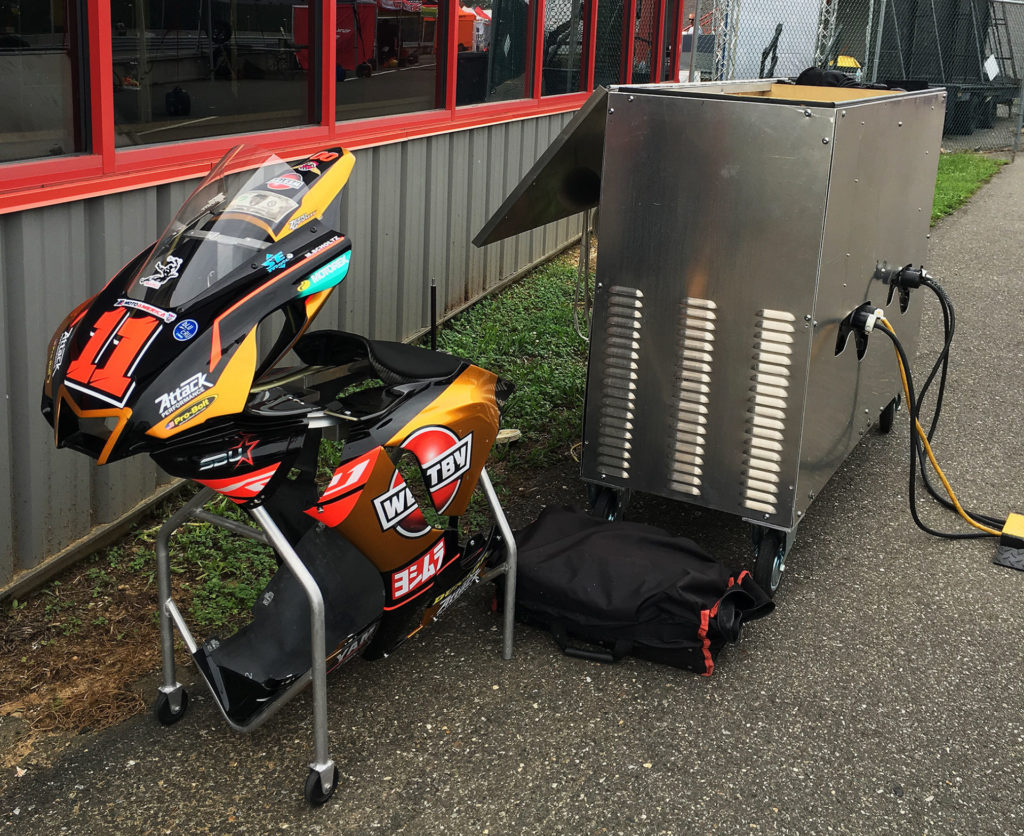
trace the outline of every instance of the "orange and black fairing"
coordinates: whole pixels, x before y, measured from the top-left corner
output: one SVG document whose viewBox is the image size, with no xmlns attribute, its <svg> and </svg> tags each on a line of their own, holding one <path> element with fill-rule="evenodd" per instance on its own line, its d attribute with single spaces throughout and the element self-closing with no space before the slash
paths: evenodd
<svg viewBox="0 0 1024 836">
<path fill-rule="evenodd" d="M 119 271 L 98 294 L 76 308 L 61 324 L 50 341 L 41 410 L 54 428 L 56 446 L 73 448 L 105 463 L 137 453 L 158 450 L 168 440 L 237 415 L 244 409 L 254 381 L 274 367 L 302 334 L 347 272 L 352 249 L 349 239 L 320 220 L 349 177 L 354 157 L 342 148 L 324 150 L 292 166 L 274 157 L 247 163 L 242 149 L 230 151 L 186 201 L 159 240 Z M 257 338 L 263 322 L 279 332 Z M 279 310 L 284 317 L 268 318 Z"/>
<path fill-rule="evenodd" d="M 490 540 L 485 538 L 463 545 L 459 542 L 456 518 L 465 512 L 499 428 L 501 406 L 513 387 L 492 373 L 467 362 L 405 346 L 402 354 L 423 360 L 424 376 L 361 391 L 340 401 L 342 412 L 360 405 L 367 407 L 368 418 L 350 425 L 340 464 L 335 468 L 327 485 L 304 514 L 334 531 L 368 557 L 382 577 L 384 596 L 384 617 L 379 630 L 366 652 L 369 658 L 391 650 L 430 621 L 461 594 L 477 576 L 489 552 Z M 383 344 L 367 341 L 371 356 Z M 375 369 L 386 377 L 393 369 Z M 436 377 L 425 376 L 432 366 Z"/>
<path fill-rule="evenodd" d="M 344 458 L 332 475 L 330 483 L 306 514 L 337 530 L 372 558 L 382 573 L 392 572 L 433 549 L 443 530 L 430 524 L 415 493 L 438 514 L 454 518 L 464 513 L 497 434 L 500 417 L 497 390 L 501 383 L 495 374 L 465 362 L 449 380 L 425 381 L 408 386 L 412 390 L 405 402 L 392 408 L 380 425 L 372 428 L 364 439 L 357 436 L 346 444 Z M 408 483 L 414 475 L 423 491 Z M 411 467 L 399 467 L 405 460 Z"/>
</svg>

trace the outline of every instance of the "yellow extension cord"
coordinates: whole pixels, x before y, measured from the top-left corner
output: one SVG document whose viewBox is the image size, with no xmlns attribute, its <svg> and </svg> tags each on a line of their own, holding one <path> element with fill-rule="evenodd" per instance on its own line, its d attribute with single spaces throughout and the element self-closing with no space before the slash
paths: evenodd
<svg viewBox="0 0 1024 836">
<path fill-rule="evenodd" d="M 970 525 L 988 534 L 999 537 L 1001 532 L 977 522 L 962 508 L 948 480 L 938 464 L 925 433 L 919 421 L 915 417 L 914 421 L 916 430 L 922 442 L 932 466 L 938 475 L 958 514 Z M 897 356 L 905 398 L 909 410 L 911 402 L 908 383 L 904 366 L 898 350 L 894 344 Z M 891 325 L 885 317 L 880 317 L 879 320 L 889 333 L 895 337 L 895 332 Z"/>
</svg>

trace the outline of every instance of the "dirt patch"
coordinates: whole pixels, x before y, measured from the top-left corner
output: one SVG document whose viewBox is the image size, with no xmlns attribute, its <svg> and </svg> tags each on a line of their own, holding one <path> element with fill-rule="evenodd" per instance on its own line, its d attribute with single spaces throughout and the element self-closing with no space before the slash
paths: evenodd
<svg viewBox="0 0 1024 836">
<path fill-rule="evenodd" d="M 158 669 L 160 656 L 154 545 L 157 528 L 184 499 L 164 503 L 123 541 L 70 568 L 24 599 L 7 602 L 0 618 L 0 740 L 0 767 L 8 769 L 44 762 L 72 736 L 113 726 L 147 709 L 152 694 L 141 694 L 135 684 L 141 676 Z M 188 598 L 188 577 L 174 576 L 175 593 Z"/>
<path fill-rule="evenodd" d="M 90 567 L 65 572 L 58 580 L 5 614 L 0 625 L 0 654 L 5 661 L 0 668 L 0 716 L 22 722 L 4 725 L 17 730 L 16 739 L 2 749 L 2 767 L 15 767 L 30 755 L 39 740 L 48 736 L 75 734 L 109 727 L 145 709 L 145 701 L 132 687 L 133 680 L 159 663 L 158 631 L 155 622 L 156 590 L 138 582 L 135 572 L 112 573 L 108 567 L 104 573 L 112 582 L 100 583 Z"/>
</svg>

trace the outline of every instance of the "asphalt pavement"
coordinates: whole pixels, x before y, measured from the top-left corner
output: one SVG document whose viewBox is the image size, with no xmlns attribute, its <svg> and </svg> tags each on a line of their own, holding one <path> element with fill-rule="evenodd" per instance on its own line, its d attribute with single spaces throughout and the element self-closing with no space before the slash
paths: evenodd
<svg viewBox="0 0 1024 836">
<path fill-rule="evenodd" d="M 355 661 L 329 680 L 331 749 L 341 774 L 337 794 L 321 809 L 308 808 L 301 797 L 312 745 L 309 694 L 291 703 L 264 728 L 245 736 L 229 731 L 206 692 L 194 684 L 190 712 L 178 725 L 164 729 L 146 715 L 101 733 L 81 735 L 46 767 L 33 766 L 0 796 L 0 828 L 16 833 L 303 833 L 604 834 L 779 833 L 1020 834 L 1024 825 L 1024 574 L 993 565 L 993 541 L 953 542 L 932 538 L 913 526 L 906 504 L 907 430 L 902 419 L 891 435 L 869 434 L 812 504 L 791 552 L 775 614 L 745 627 L 740 644 L 725 648 L 710 679 L 633 659 L 605 666 L 561 656 L 546 634 L 519 626 L 513 661 L 502 661 L 497 619 L 487 612 L 488 591 L 478 586 L 439 624 L 382 662 Z M 937 451 L 959 494 L 971 505 L 1000 515 L 1024 509 L 1024 316 L 1024 162 L 1008 166 L 964 208 L 933 230 L 928 266 L 957 304 L 958 328 Z M 741 562 L 750 544 L 733 519 L 657 500 L 640 499 L 629 516 L 684 529 L 727 563 Z M 921 356 L 934 356 L 941 323 L 930 299 L 916 298 L 926 309 Z M 956 528 L 954 517 L 928 507 L 927 520 Z M 569 471 L 554 478 L 578 496 L 583 492 Z"/>
</svg>

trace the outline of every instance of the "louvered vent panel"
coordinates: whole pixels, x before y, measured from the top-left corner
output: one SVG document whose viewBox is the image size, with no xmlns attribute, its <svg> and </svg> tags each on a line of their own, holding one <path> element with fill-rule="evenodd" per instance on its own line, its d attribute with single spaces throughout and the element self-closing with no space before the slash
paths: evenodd
<svg viewBox="0 0 1024 836">
<path fill-rule="evenodd" d="M 643 293 L 637 289 L 618 286 L 612 286 L 609 291 L 606 337 L 603 349 L 604 376 L 601 382 L 602 396 L 598 426 L 596 459 L 598 472 L 621 479 L 628 479 L 633 450 L 639 362 L 640 334 L 643 317 Z"/>
<path fill-rule="evenodd" d="M 670 484 L 673 490 L 694 495 L 700 495 L 702 484 L 715 333 L 716 304 L 709 300 L 688 298 L 683 300 L 680 307 L 677 350 L 676 355 L 678 359 L 675 378 L 677 405 L 674 443 L 671 455 Z"/>
<path fill-rule="evenodd" d="M 745 508 L 772 515 L 777 511 L 780 488 L 782 454 L 789 394 L 796 317 L 788 312 L 766 309 L 759 313 L 755 329 L 754 349 L 751 368 L 746 427 L 746 446 L 743 471 Z"/>
</svg>

